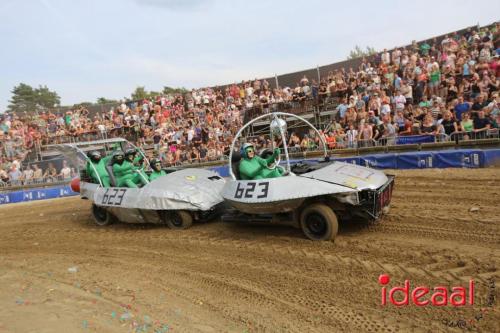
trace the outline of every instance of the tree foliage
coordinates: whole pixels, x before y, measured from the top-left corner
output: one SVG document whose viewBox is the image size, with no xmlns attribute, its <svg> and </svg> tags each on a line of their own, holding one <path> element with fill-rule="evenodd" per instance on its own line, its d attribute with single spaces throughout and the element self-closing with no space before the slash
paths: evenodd
<svg viewBox="0 0 500 333">
<path fill-rule="evenodd" d="M 35 113 L 40 111 L 44 111 L 60 106 L 60 96 L 54 91 L 50 91 L 47 86 L 39 86 L 38 88 L 34 88 L 29 85 L 21 83 L 17 86 L 15 86 L 11 92 L 12 96 L 8 106 L 8 111 L 19 113 Z"/>
<path fill-rule="evenodd" d="M 369 56 L 374 54 L 377 53 L 375 49 L 373 47 L 367 46 L 365 50 L 364 50 L 360 47 L 357 44 L 354 49 L 350 51 L 350 53 L 348 57 L 347 56 L 347 60 L 359 58 Z"/>
<path fill-rule="evenodd" d="M 190 91 L 183 87 L 177 88 L 170 87 L 168 86 L 164 86 L 162 93 L 166 95 L 173 94 L 184 94 L 189 92 Z"/>
<path fill-rule="evenodd" d="M 165 86 L 161 92 L 153 91 L 147 91 L 144 86 L 138 86 L 131 95 L 131 99 L 134 100 L 152 99 L 161 94 L 167 95 L 180 94 L 184 94 L 190 91 L 183 87 L 179 88 L 176 88 Z"/>
<path fill-rule="evenodd" d="M 117 100 L 109 99 L 108 99 L 104 97 L 99 97 L 97 100 L 97 104 L 101 104 L 99 105 L 106 104 L 117 104 L 118 102 Z"/>
</svg>

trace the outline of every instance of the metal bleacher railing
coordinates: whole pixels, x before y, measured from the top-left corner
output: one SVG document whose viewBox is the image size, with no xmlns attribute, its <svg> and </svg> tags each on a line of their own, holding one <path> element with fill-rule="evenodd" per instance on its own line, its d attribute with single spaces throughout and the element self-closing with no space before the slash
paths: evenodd
<svg viewBox="0 0 500 333">
<path fill-rule="evenodd" d="M 46 177 L 27 179 L 10 180 L 6 181 L 0 180 L 0 191 L 11 191 L 17 189 L 33 188 L 38 187 L 50 185 L 60 185 L 67 184 L 72 178 L 65 178 L 61 176 L 46 176 Z"/>
</svg>

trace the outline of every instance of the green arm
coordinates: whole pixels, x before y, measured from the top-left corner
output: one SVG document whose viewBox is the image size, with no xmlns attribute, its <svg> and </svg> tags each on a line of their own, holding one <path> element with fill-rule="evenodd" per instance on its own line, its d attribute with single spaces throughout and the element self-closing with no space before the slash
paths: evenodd
<svg viewBox="0 0 500 333">
<path fill-rule="evenodd" d="M 280 149 L 279 148 L 275 148 L 273 152 L 273 155 L 269 156 L 268 158 L 264 159 L 266 163 L 266 166 L 270 164 L 275 162 L 276 158 L 279 157 L 280 153 Z"/>
</svg>

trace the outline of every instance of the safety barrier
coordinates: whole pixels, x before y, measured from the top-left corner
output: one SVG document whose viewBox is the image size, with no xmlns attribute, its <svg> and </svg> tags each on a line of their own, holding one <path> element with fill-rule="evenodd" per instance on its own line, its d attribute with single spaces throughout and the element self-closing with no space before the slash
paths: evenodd
<svg viewBox="0 0 500 333">
<path fill-rule="evenodd" d="M 436 168 L 473 168 L 490 167 L 495 166 L 500 167 L 500 149 L 459 149 L 455 150 L 449 150 L 429 151 L 377 154 L 349 157 L 343 157 L 333 158 L 334 161 L 339 161 L 364 166 L 383 169 L 413 169 Z M 48 188 L 42 188 L 28 189 L 0 194 L 0 205 L 3 204 L 62 197 L 73 196 L 79 194 L 72 191 L 68 185 Z M 228 165 L 211 167 L 207 169 L 217 172 L 221 177 L 229 177 Z M 320 159 L 311 159 L 312 162 L 318 162 Z M 290 162 L 297 162 L 302 160 L 293 160 Z"/>
<path fill-rule="evenodd" d="M 29 201 L 49 199 L 71 196 L 78 195 L 78 193 L 72 191 L 69 185 L 63 185 L 65 186 L 60 186 L 48 188 L 39 188 L 22 190 L 5 193 L 0 193 L 0 205 L 5 204 L 23 202 Z"/>
<path fill-rule="evenodd" d="M 369 167 L 383 169 L 412 169 L 435 168 L 478 168 L 496 166 L 500 166 L 500 149 L 459 149 L 455 150 L 447 150 L 397 153 L 391 153 L 377 154 L 349 157 L 338 157 L 332 159 L 335 161 L 344 162 Z M 218 173 L 223 177 L 228 177 L 229 173 L 228 166 L 227 165 L 208 168 Z M 320 159 L 311 159 L 310 161 L 316 162 Z M 294 160 L 290 162 L 297 162 L 302 160 Z"/>
</svg>

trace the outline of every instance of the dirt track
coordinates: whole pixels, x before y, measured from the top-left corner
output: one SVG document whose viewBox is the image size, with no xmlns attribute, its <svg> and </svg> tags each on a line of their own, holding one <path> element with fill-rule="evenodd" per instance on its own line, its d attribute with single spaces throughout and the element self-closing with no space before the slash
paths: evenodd
<svg viewBox="0 0 500 333">
<path fill-rule="evenodd" d="M 0 207 L 0 332 L 301 332 L 420 332 L 461 331 L 498 332 L 500 319 L 498 301 L 491 307 L 487 306 L 487 295 L 499 296 L 500 256 L 500 169 L 478 170 L 434 170 L 398 171 L 391 213 L 378 225 L 342 224 L 336 242 L 312 242 L 304 239 L 300 231 L 289 227 L 214 223 L 194 225 L 191 229 L 179 232 L 156 226 L 119 225 L 103 228 L 94 227 L 89 212 L 89 202 L 74 198 Z M 378 278 L 382 272 L 391 275 L 390 287 L 403 284 L 404 279 L 410 279 L 412 286 L 466 286 L 470 278 L 476 282 L 475 306 L 457 307 L 380 306 L 381 293 Z M 467 328 L 449 328 L 443 321 L 457 324 L 460 319 L 466 322 Z M 497 283 L 496 290 L 489 285 L 492 278 Z M 67 271 L 76 266 L 76 272 Z"/>
</svg>

